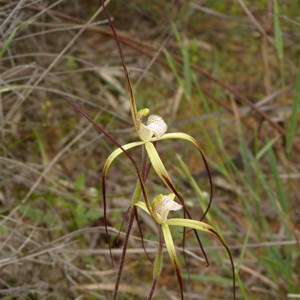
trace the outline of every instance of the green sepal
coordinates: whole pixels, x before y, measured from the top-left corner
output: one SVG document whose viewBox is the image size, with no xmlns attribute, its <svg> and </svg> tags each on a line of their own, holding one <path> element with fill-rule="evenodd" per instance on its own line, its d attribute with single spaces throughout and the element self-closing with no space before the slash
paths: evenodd
<svg viewBox="0 0 300 300">
<path fill-rule="evenodd" d="M 103 176 L 106 176 L 110 167 L 112 163 L 119 155 L 123 153 L 123 150 L 120 148 L 118 148 L 112 152 L 107 159 L 104 165 L 103 170 Z M 132 142 L 134 143 L 129 143 L 125 145 L 124 145 L 121 147 L 125 150 L 129 150 L 130 149 L 141 145 L 145 143 L 143 142 Z"/>
<path fill-rule="evenodd" d="M 180 269 L 179 268 L 179 263 L 173 239 L 169 228 L 168 223 L 164 223 L 162 224 L 161 225 L 166 247 L 172 263 L 176 270 Z"/>
</svg>

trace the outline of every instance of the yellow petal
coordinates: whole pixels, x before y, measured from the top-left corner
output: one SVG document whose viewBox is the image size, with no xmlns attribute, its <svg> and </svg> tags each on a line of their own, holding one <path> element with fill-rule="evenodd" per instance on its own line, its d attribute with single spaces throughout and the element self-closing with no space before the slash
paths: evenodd
<svg viewBox="0 0 300 300">
<path fill-rule="evenodd" d="M 167 223 L 163 223 L 165 224 L 162 224 L 162 230 L 165 242 L 166 247 L 172 263 L 177 270 L 179 267 L 179 263 L 178 258 L 176 252 L 175 246 L 173 240 L 170 230 L 170 229 Z"/>
<path fill-rule="evenodd" d="M 235 284 L 236 286 L 235 269 L 233 259 L 229 249 L 225 241 L 224 240 L 213 227 L 203 222 L 195 220 L 178 218 L 172 218 L 174 219 L 169 219 L 163 224 L 164 226 L 169 225 L 174 226 L 178 226 L 190 228 L 197 230 L 208 232 L 212 234 L 217 237 L 223 246 L 230 260 L 232 269 L 233 289 L 234 300 L 235 298 Z"/>
<path fill-rule="evenodd" d="M 200 221 L 188 219 L 178 218 L 172 218 L 167 220 L 168 225 L 186 227 L 198 230 L 208 232 L 215 234 L 216 230 L 211 226 L 206 223 Z"/>
<path fill-rule="evenodd" d="M 156 149 L 152 143 L 150 142 L 146 142 L 145 145 L 146 150 L 148 154 L 150 161 L 155 171 L 158 175 L 165 183 L 168 187 L 168 185 L 165 179 L 167 178 L 171 183 L 170 175 L 169 177 L 168 173 L 165 168 L 162 161 L 159 156 Z"/>
<path fill-rule="evenodd" d="M 140 208 L 146 212 L 146 213 L 150 214 L 150 213 L 145 203 L 146 202 L 139 201 L 134 204 L 134 205 Z"/>
<path fill-rule="evenodd" d="M 105 177 L 107 173 L 109 168 L 112 163 L 123 151 L 121 148 L 118 148 L 112 152 L 107 159 L 104 165 L 103 170 L 103 174 Z M 143 142 L 132 142 L 134 143 L 129 143 L 125 145 L 122 146 L 123 149 L 126 150 L 139 146 L 145 143 Z"/>
<path fill-rule="evenodd" d="M 212 180 L 208 164 L 205 157 L 204 153 L 201 148 L 198 142 L 191 136 L 185 133 L 177 132 L 176 133 L 172 133 L 164 134 L 159 140 L 171 139 L 180 139 L 188 141 L 192 143 L 198 150 L 201 156 L 207 172 L 210 185 L 210 195 L 207 207 L 204 212 L 201 218 L 201 220 L 203 220 L 210 208 L 212 201 L 213 193 L 213 189 Z M 158 141 L 158 139 L 153 137 L 150 141 L 152 142 L 157 141 Z"/>
</svg>

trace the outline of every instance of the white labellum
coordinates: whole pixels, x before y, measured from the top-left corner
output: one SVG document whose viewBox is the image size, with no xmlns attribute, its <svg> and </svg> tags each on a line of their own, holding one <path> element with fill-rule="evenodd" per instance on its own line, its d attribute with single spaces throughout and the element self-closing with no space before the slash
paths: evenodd
<svg viewBox="0 0 300 300">
<path fill-rule="evenodd" d="M 166 132 L 167 130 L 167 125 L 163 119 L 160 116 L 156 115 L 150 115 L 147 121 L 147 125 L 145 125 L 141 123 L 140 126 L 140 135 L 143 140 L 149 140 L 152 138 L 153 134 L 158 138 L 162 137 Z"/>
<path fill-rule="evenodd" d="M 161 199 L 156 202 L 155 203 L 153 209 L 156 213 L 159 219 L 161 219 L 161 221 L 166 221 L 169 211 L 176 211 L 181 209 L 183 207 L 172 199 L 172 197 L 164 195 L 163 195 Z"/>
</svg>

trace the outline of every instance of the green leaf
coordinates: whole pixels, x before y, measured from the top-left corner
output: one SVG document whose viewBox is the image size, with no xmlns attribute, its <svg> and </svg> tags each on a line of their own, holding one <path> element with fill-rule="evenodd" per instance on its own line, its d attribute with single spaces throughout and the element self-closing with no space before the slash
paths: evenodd
<svg viewBox="0 0 300 300">
<path fill-rule="evenodd" d="M 292 111 L 288 126 L 287 137 L 287 150 L 290 155 L 292 148 L 293 144 L 293 140 L 296 134 L 297 125 L 297 121 L 299 112 L 298 112 L 300 104 L 300 67 L 299 67 L 296 80 L 292 104 Z"/>
<path fill-rule="evenodd" d="M 100 211 L 93 208 L 90 209 L 85 207 L 85 206 L 79 204 L 74 211 L 76 224 L 80 227 L 98 219 L 102 216 L 102 213 Z"/>
<path fill-rule="evenodd" d="M 205 192 L 201 190 L 201 189 L 194 178 L 193 177 L 188 167 L 182 159 L 180 155 L 177 155 L 177 158 L 179 162 L 181 169 L 186 177 L 188 181 L 192 187 L 198 199 L 202 210 L 205 211 L 207 204 L 207 199 L 208 194 Z M 211 216 L 212 215 L 208 214 L 206 216 L 209 221 L 211 222 L 213 221 Z"/>
<path fill-rule="evenodd" d="M 288 208 L 285 190 L 284 189 L 282 181 L 281 181 L 279 172 L 278 168 L 278 164 L 274 153 L 272 149 L 269 149 L 268 153 L 269 163 L 273 177 L 275 182 L 276 190 L 279 202 L 282 209 L 285 214 L 289 213 L 288 212 Z"/>
<path fill-rule="evenodd" d="M 164 49 L 163 52 L 165 55 L 167 61 L 171 69 L 174 74 L 178 84 L 181 87 L 183 87 L 183 83 L 182 80 L 178 74 L 178 72 L 177 72 L 173 57 L 170 55 L 168 51 Z"/>
<path fill-rule="evenodd" d="M 173 22 L 172 27 L 173 31 L 175 35 L 177 41 L 180 47 L 181 52 L 183 59 L 183 63 L 184 83 L 184 92 L 186 97 L 190 102 L 191 97 L 192 77 L 190 62 L 190 59 L 189 50 L 186 46 L 182 40 L 178 31 L 174 23 Z"/>
<path fill-rule="evenodd" d="M 281 61 L 283 58 L 284 53 L 283 52 L 283 44 L 281 31 L 279 19 L 279 8 L 278 1 L 276 0 L 274 0 L 274 26 L 275 40 L 275 44 L 278 56 Z"/>
<path fill-rule="evenodd" d="M 83 191 L 85 187 L 85 174 L 82 172 L 80 172 L 76 178 L 74 185 L 74 189 L 79 192 Z"/>
<path fill-rule="evenodd" d="M 280 137 L 276 137 L 266 143 L 262 149 L 256 154 L 255 158 L 257 162 L 263 157 L 276 142 L 279 138 Z"/>
<path fill-rule="evenodd" d="M 19 211 L 27 217 L 31 219 L 36 222 L 40 222 L 43 219 L 44 213 L 41 209 L 31 206 L 27 204 L 21 204 L 18 209 L 19 209 Z"/>
<path fill-rule="evenodd" d="M 14 28 L 14 29 L 8 37 L 4 42 L 2 47 L 0 51 L 0 58 L 2 58 L 5 54 L 7 50 L 11 44 L 13 42 L 14 38 L 19 30 L 27 26 L 33 22 L 33 20 L 29 21 L 27 21 L 22 23 Z"/>
</svg>

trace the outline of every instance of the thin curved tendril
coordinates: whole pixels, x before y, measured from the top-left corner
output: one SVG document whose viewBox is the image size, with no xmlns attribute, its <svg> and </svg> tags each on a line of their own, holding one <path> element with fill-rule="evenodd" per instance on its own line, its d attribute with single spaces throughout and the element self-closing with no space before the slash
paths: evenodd
<svg viewBox="0 0 300 300">
<path fill-rule="evenodd" d="M 148 199 L 145 188 L 143 179 L 140 174 L 139 171 L 137 164 L 128 152 L 128 151 L 123 148 L 110 134 L 99 125 L 95 123 L 92 119 L 71 100 L 67 97 L 63 96 L 65 99 L 74 109 L 76 111 L 92 124 L 93 124 L 95 128 L 103 134 L 115 145 L 120 148 L 131 162 L 133 165 L 135 169 L 138 176 L 139 182 L 140 182 L 144 200 L 147 207 L 150 210 L 149 200 Z M 107 215 L 106 208 L 107 208 L 106 201 L 106 187 L 105 189 L 106 184 L 105 180 L 106 180 L 105 172 L 103 172 L 102 181 L 103 186 L 102 190 L 103 202 L 104 215 L 105 223 L 105 232 L 108 238 L 107 218 L 106 220 Z M 112 258 L 112 254 L 111 253 L 111 258 Z M 111 248 L 110 251 L 111 252 Z"/>
<path fill-rule="evenodd" d="M 179 282 L 180 288 L 181 300 L 184 300 L 183 289 L 183 285 L 182 278 L 179 267 L 175 261 L 175 265 L 177 266 L 175 266 L 177 278 L 178 284 Z"/>
<path fill-rule="evenodd" d="M 134 121 L 136 124 L 137 116 L 137 112 L 136 105 L 134 100 L 134 96 L 130 80 L 128 71 L 125 62 L 125 58 L 121 46 L 118 35 L 115 29 L 109 14 L 107 10 L 103 0 L 99 0 L 100 4 L 103 8 L 103 12 L 104 12 L 108 20 L 110 27 L 112 31 L 115 42 L 116 42 L 119 53 L 120 56 L 123 69 L 126 80 L 127 89 L 128 89 L 130 95 L 130 99 Z"/>
<path fill-rule="evenodd" d="M 189 277 L 190 277 L 190 273 L 189 266 L 185 251 L 186 239 L 186 229 L 184 226 L 183 233 L 183 239 L 182 248 L 184 260 L 185 263 L 188 276 Z M 184 209 L 184 218 L 186 218 L 186 212 Z"/>
<path fill-rule="evenodd" d="M 183 207 L 184 213 L 185 211 L 189 219 L 192 219 L 191 215 L 188 210 L 187 210 L 185 205 L 184 200 L 180 194 L 178 193 L 176 189 L 170 181 L 169 179 L 163 176 L 165 181 L 170 188 L 174 193 L 179 200 Z M 193 229 L 195 235 L 198 243 L 203 254 L 206 262 L 206 267 L 210 266 L 209 265 L 209 262 L 205 251 L 201 241 L 198 234 L 197 230 Z"/>
<path fill-rule="evenodd" d="M 128 224 L 128 226 L 124 240 L 124 242 L 121 257 L 119 264 L 116 280 L 115 284 L 115 288 L 113 294 L 113 300 L 115 300 L 118 298 L 118 294 L 119 286 L 123 269 L 124 265 L 127 248 L 128 243 L 130 234 L 131 232 L 134 219 L 134 212 L 132 209 L 131 212 L 130 218 Z"/>
<path fill-rule="evenodd" d="M 118 231 L 118 233 L 116 239 L 117 243 L 119 243 L 120 239 L 121 232 L 125 223 L 126 220 L 128 216 L 128 214 L 131 208 L 131 206 L 129 206 L 126 211 L 125 216 L 123 218 L 122 222 Z"/>
<path fill-rule="evenodd" d="M 136 206 L 134 206 L 134 213 L 138 228 L 141 239 L 143 249 L 149 261 L 151 261 L 151 259 L 147 251 L 145 246 L 143 233 L 139 222 L 138 213 Z"/>
<path fill-rule="evenodd" d="M 182 138 L 189 141 L 193 143 L 196 147 L 200 154 L 206 170 L 208 176 L 210 187 L 210 195 L 208 205 L 202 216 L 199 220 L 202 221 L 206 216 L 211 206 L 213 198 L 213 187 L 212 178 L 208 163 L 205 156 L 204 152 L 202 151 L 200 146 L 198 142 L 192 137 L 189 137 L 192 139 Z M 176 138 L 173 133 L 173 137 L 165 137 L 168 138 Z M 167 133 L 166 135 L 168 135 Z"/>
<path fill-rule="evenodd" d="M 200 221 L 204 221 L 203 220 L 206 216 L 210 208 L 212 203 L 213 193 L 213 186 L 211 173 L 208 165 L 207 161 L 203 152 L 199 147 L 198 149 L 199 151 L 203 161 L 208 177 L 210 185 L 210 196 L 209 200 L 208 205 L 201 218 L 200 217 Z"/>
<path fill-rule="evenodd" d="M 221 237 L 215 230 L 211 229 L 209 229 L 219 240 L 226 250 L 227 254 L 229 257 L 232 271 L 233 283 L 233 300 L 237 299 L 236 298 L 236 284 L 235 269 L 234 265 L 233 258 L 229 249 L 227 245 Z"/>
</svg>

